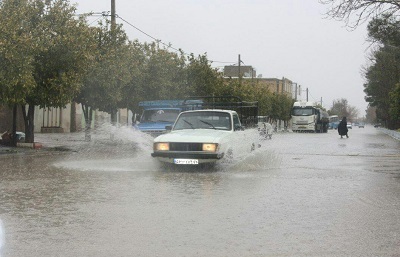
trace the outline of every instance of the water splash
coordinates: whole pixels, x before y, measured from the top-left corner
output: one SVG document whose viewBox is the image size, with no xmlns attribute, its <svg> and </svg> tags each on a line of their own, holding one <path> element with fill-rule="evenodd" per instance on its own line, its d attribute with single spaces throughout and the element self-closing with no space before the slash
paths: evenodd
<svg viewBox="0 0 400 257">
<path fill-rule="evenodd" d="M 197 171 L 206 172 L 239 170 L 252 171 L 272 166 L 276 166 L 278 162 L 277 156 L 265 146 L 259 148 L 252 152 L 248 151 L 235 151 L 233 158 L 225 158 L 215 165 L 211 165 L 196 167 L 165 165 L 160 164 L 157 160 L 151 157 L 153 142 L 154 138 L 131 127 L 113 127 L 108 124 L 104 124 L 97 127 L 92 133 L 90 142 L 84 141 L 84 133 L 82 133 L 79 140 L 69 140 L 76 151 L 68 155 L 61 161 L 53 165 L 59 168 L 63 168 L 72 170 L 89 171 L 108 171 L 112 172 L 121 171 L 149 171 L 147 170 L 166 172 L 173 171 Z M 247 146 L 248 142 L 241 142 L 239 143 Z"/>
<path fill-rule="evenodd" d="M 103 124 L 92 131 L 90 142 L 84 140 L 85 136 L 83 132 L 76 135 L 74 140 L 70 139 L 69 143 L 66 147 L 72 150 L 71 154 L 65 156 L 65 159 L 53 165 L 59 168 L 63 168 L 75 170 L 94 171 L 138 171 L 156 167 L 150 155 L 152 151 L 153 138 L 149 135 L 136 130 L 131 127 L 113 127 L 107 124 Z"/>
</svg>

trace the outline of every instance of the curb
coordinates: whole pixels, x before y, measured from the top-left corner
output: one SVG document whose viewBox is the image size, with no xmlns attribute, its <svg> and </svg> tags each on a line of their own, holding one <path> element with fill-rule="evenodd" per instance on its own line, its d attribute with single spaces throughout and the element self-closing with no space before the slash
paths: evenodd
<svg viewBox="0 0 400 257">
<path fill-rule="evenodd" d="M 379 128 L 379 130 L 395 139 L 400 140 L 400 132 L 394 130 L 390 130 L 385 128 Z"/>
<path fill-rule="evenodd" d="M 34 143 L 17 143 L 17 147 L 25 148 L 40 149 L 43 147 L 41 143 L 36 142 Z"/>
</svg>

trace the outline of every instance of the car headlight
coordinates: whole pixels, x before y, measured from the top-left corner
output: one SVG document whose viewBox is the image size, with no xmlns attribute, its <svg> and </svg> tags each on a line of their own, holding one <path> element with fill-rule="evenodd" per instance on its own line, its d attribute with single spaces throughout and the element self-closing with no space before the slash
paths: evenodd
<svg viewBox="0 0 400 257">
<path fill-rule="evenodd" d="M 169 151 L 169 143 L 154 143 L 154 150 L 157 151 Z"/>
<path fill-rule="evenodd" d="M 210 152 L 216 152 L 217 150 L 218 144 L 212 143 L 203 143 L 202 148 L 203 151 Z"/>
</svg>

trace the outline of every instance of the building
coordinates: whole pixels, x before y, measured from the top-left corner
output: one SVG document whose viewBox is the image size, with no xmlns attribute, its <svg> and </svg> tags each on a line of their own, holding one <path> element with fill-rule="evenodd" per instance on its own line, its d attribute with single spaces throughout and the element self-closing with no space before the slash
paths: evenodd
<svg viewBox="0 0 400 257">
<path fill-rule="evenodd" d="M 230 66 L 224 66 L 224 77 L 227 77 L 238 78 L 239 76 L 240 73 L 242 78 L 251 78 L 256 77 L 256 70 L 251 66 L 240 66 L 232 65 Z"/>
<path fill-rule="evenodd" d="M 76 103 L 66 104 L 65 108 L 41 108 L 38 106 L 35 107 L 34 118 L 34 133 L 58 133 L 83 131 L 85 127 L 85 121 L 81 105 Z M 1 120 L 0 125 L 1 133 L 12 130 L 12 109 L 4 106 L 0 106 L 0 116 Z M 111 121 L 110 114 L 96 110 L 93 112 L 93 120 L 91 126 L 94 127 Z M 117 123 L 120 125 L 132 125 L 132 112 L 125 109 L 119 109 L 117 115 Z M 18 105 L 17 116 L 17 131 L 25 131 L 24 121 L 23 120 L 21 107 Z"/>
<path fill-rule="evenodd" d="M 268 88 L 270 92 L 279 94 L 283 94 L 289 97 L 292 97 L 293 87 L 292 88 L 293 83 L 292 81 L 288 79 L 283 77 L 282 79 L 272 78 L 252 78 L 252 82 L 258 84 L 260 84 Z"/>
</svg>

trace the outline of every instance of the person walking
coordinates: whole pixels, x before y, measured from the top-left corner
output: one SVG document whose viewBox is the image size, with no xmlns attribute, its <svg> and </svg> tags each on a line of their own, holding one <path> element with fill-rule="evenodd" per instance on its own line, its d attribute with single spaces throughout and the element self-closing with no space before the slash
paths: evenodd
<svg viewBox="0 0 400 257">
<path fill-rule="evenodd" d="M 338 126 L 338 132 L 342 139 L 344 135 L 345 136 L 348 138 L 349 138 L 348 134 L 347 121 L 346 117 L 343 117 L 341 121 Z"/>
</svg>

